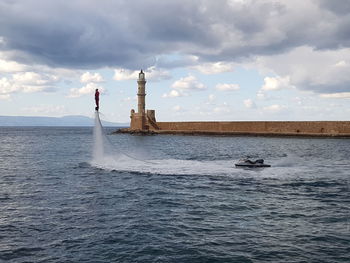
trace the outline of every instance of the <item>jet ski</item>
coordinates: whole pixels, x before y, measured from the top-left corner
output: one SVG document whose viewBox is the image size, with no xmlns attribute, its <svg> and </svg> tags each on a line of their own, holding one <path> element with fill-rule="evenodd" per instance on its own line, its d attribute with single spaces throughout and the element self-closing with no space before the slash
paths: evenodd
<svg viewBox="0 0 350 263">
<path fill-rule="evenodd" d="M 235 164 L 236 167 L 240 167 L 255 168 L 267 167 L 271 167 L 271 165 L 265 164 L 263 159 L 258 159 L 254 161 L 253 161 L 249 159 L 242 159 L 238 161 L 239 162 Z"/>
</svg>

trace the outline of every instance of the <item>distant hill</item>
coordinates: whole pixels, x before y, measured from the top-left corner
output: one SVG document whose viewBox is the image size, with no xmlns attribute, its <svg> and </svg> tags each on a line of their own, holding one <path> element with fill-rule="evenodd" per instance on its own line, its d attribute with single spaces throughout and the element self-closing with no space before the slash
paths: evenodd
<svg viewBox="0 0 350 263">
<path fill-rule="evenodd" d="M 47 117 L 25 116 L 0 116 L 0 126 L 94 126 L 94 119 L 84 116 L 75 116 L 53 117 Z M 115 123 L 104 121 L 102 120 L 102 126 L 121 127 L 128 127 L 130 123 Z"/>
</svg>

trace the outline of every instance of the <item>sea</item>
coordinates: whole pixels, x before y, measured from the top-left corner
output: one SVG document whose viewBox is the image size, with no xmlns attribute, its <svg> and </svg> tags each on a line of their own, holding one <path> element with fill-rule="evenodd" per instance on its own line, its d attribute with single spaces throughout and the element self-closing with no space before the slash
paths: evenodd
<svg viewBox="0 0 350 263">
<path fill-rule="evenodd" d="M 102 128 L 97 115 L 95 127 L 0 127 L 0 262 L 180 262 L 350 262 L 350 139 L 332 138 L 217 136 L 194 136 L 164 135 L 146 136 L 112 133 L 116 128 Z M 264 159 L 271 168 L 246 169 L 236 168 L 234 164 L 240 159 L 247 157 L 254 159 Z"/>
</svg>

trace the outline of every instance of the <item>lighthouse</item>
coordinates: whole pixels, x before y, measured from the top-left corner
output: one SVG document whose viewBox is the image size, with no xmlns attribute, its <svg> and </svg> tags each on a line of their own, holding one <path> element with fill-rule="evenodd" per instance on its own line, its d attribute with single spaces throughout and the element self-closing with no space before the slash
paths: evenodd
<svg viewBox="0 0 350 263">
<path fill-rule="evenodd" d="M 138 84 L 138 91 L 137 95 L 138 99 L 138 114 L 145 113 L 145 97 L 146 95 L 145 90 L 145 86 L 146 84 L 145 75 L 141 68 L 141 72 L 139 73 L 139 77 L 137 82 Z"/>
<path fill-rule="evenodd" d="M 145 89 L 146 83 L 145 74 L 142 69 L 139 73 L 139 74 L 137 82 L 138 86 L 137 92 L 138 106 L 137 111 L 136 113 L 134 109 L 131 110 L 130 119 L 131 117 L 130 128 L 131 130 L 140 131 L 146 131 L 158 129 L 158 127 L 156 123 L 155 115 L 155 111 L 153 110 L 147 110 L 146 112 L 145 101 L 146 93 Z"/>
</svg>

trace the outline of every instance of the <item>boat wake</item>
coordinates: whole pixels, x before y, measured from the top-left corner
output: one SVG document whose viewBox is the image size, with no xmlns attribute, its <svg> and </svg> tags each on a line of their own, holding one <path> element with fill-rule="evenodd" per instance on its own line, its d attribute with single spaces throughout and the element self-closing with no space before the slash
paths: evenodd
<svg viewBox="0 0 350 263">
<path fill-rule="evenodd" d="M 99 114 L 96 110 L 95 114 L 95 118 L 93 152 L 93 158 L 89 164 L 93 166 L 102 169 L 113 171 L 122 171 L 146 173 L 158 174 L 177 175 L 209 174 L 211 175 L 215 174 L 219 175 L 226 174 L 232 174 L 232 170 L 234 166 L 233 161 L 224 160 L 222 161 L 206 161 L 190 160 L 168 159 L 164 159 L 148 160 L 137 158 L 128 154 L 116 151 L 116 149 L 109 140 L 104 131 L 100 119 Z"/>
<path fill-rule="evenodd" d="M 237 160 L 189 160 L 175 159 L 167 157 L 164 159 L 143 159 L 132 154 L 122 152 L 115 147 L 104 132 L 97 110 L 95 113 L 94 140 L 93 149 L 93 159 L 88 163 L 92 166 L 101 169 L 111 171 L 130 172 L 152 174 L 177 175 L 207 175 L 222 176 L 241 175 L 245 176 L 250 175 L 256 175 L 266 177 L 274 177 L 278 174 L 280 169 L 295 169 L 288 158 L 284 161 L 276 162 L 266 171 L 262 168 L 249 169 L 235 168 L 235 164 Z"/>
</svg>

